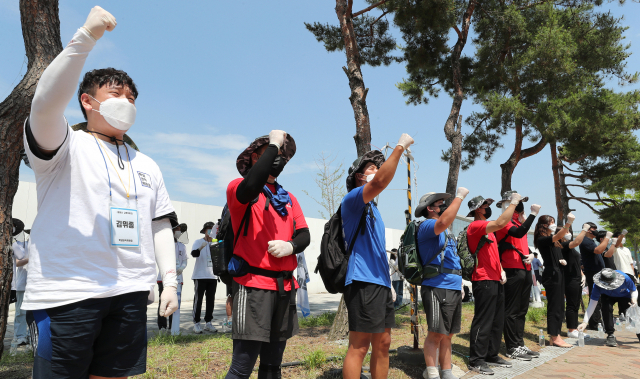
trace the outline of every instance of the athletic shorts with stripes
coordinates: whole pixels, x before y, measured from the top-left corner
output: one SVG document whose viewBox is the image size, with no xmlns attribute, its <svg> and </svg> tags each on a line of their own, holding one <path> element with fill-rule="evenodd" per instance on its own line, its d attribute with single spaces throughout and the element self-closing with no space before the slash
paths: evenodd
<svg viewBox="0 0 640 379">
<path fill-rule="evenodd" d="M 297 334 L 299 330 L 297 310 L 295 303 L 290 305 L 291 292 L 285 292 L 285 296 L 280 296 L 278 291 L 246 287 L 234 281 L 233 288 L 232 339 L 263 341 L 261 342 L 284 341 Z"/>
<path fill-rule="evenodd" d="M 461 291 L 457 290 L 445 289 L 425 286 L 421 286 L 421 294 L 425 313 L 427 318 L 428 331 L 431 332 L 448 335 L 454 333 L 459 333 L 461 326 L 461 314 L 462 300 Z"/>
</svg>

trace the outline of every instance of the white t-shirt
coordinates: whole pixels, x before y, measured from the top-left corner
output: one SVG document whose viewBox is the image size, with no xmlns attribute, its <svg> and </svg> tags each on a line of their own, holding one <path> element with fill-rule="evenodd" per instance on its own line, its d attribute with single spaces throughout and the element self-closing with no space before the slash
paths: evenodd
<svg viewBox="0 0 640 379">
<path fill-rule="evenodd" d="M 634 275 L 634 271 L 631 266 L 633 264 L 633 260 L 629 249 L 625 247 L 617 248 L 613 255 L 616 268 L 624 273 Z"/>
<path fill-rule="evenodd" d="M 188 256 L 187 255 L 186 247 L 183 243 L 179 242 L 175 242 L 176 264 L 176 269 L 181 268 L 186 269 Z M 181 274 L 177 276 L 177 282 L 183 284 L 183 275 Z M 157 278 L 157 282 L 162 282 L 161 272 L 158 272 Z"/>
<path fill-rule="evenodd" d="M 46 309 L 76 302 L 90 298 L 103 298 L 139 291 L 150 291 L 156 282 L 156 265 L 151 223 L 153 219 L 175 212 L 164 184 L 160 169 L 152 159 L 128 146 L 132 167 L 130 171 L 125 149 L 119 144 L 125 170 L 119 170 L 115 145 L 103 141 L 105 158 L 93 135 L 80 131 L 74 132 L 69 126 L 65 141 L 51 160 L 38 159 L 30 149 L 25 132 L 24 145 L 36 179 L 38 212 L 32 227 L 29 249 L 30 262 L 28 272 L 29 279 L 22 308 L 29 310 Z M 122 202 L 126 200 L 125 190 L 117 175 L 116 169 L 126 186 L 130 180 L 130 198 L 133 204 L 137 203 L 139 225 L 140 247 L 132 248 L 110 246 L 110 196 L 109 175 L 113 202 Z"/>
<path fill-rule="evenodd" d="M 394 260 L 389 260 L 389 270 L 391 278 L 391 281 L 399 281 L 401 280 L 398 266 Z"/>
<path fill-rule="evenodd" d="M 21 242 L 15 241 L 12 247 L 14 255 L 14 273 L 15 289 L 13 286 L 11 287 L 17 291 L 25 291 L 26 286 L 27 282 L 27 274 L 28 264 L 20 267 L 16 267 L 17 260 L 28 258 L 28 254 L 29 242 Z"/>
<path fill-rule="evenodd" d="M 192 246 L 191 251 L 199 249 L 201 246 L 206 245 L 200 252 L 200 256 L 195 258 L 195 262 L 194 269 L 192 275 L 192 279 L 217 279 L 217 276 L 213 274 L 213 269 L 211 261 L 211 256 L 209 248 L 209 243 L 206 242 L 204 238 L 195 241 Z"/>
</svg>

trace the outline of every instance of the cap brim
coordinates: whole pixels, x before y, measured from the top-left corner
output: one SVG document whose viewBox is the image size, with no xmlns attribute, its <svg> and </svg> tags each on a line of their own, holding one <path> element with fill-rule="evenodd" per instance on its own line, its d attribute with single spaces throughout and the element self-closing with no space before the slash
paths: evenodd
<svg viewBox="0 0 640 379">
<path fill-rule="evenodd" d="M 497 202 L 496 205 L 498 208 L 502 208 L 502 206 L 503 202 L 507 201 L 511 201 L 509 200 L 504 199 Z M 526 202 L 530 199 L 527 197 L 525 197 L 521 199 L 521 202 Z"/>
</svg>

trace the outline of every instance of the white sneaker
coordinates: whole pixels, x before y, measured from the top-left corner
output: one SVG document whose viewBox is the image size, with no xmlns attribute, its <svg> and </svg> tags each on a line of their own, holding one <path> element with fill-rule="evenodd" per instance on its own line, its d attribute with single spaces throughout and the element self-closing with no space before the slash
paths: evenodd
<svg viewBox="0 0 640 379">
<path fill-rule="evenodd" d="M 194 333 L 199 334 L 200 334 L 203 332 L 202 325 L 201 327 L 200 323 L 194 323 Z"/>
<path fill-rule="evenodd" d="M 214 333 L 218 331 L 217 330 L 211 323 L 212 322 L 207 322 L 204 328 L 205 331 L 214 332 Z"/>
<path fill-rule="evenodd" d="M 579 333 L 576 329 L 575 331 L 569 332 L 567 332 L 567 337 L 570 338 L 575 338 L 575 339 L 579 338 Z M 586 339 L 590 338 L 590 335 L 585 333 L 584 336 L 585 340 Z"/>
</svg>

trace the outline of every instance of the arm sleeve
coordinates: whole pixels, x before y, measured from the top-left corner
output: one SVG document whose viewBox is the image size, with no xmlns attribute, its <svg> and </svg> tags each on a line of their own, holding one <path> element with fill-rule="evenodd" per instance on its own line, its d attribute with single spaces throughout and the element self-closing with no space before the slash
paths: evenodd
<svg viewBox="0 0 640 379">
<path fill-rule="evenodd" d="M 518 227 L 513 226 L 515 227 L 510 228 L 508 232 L 509 236 L 511 236 L 517 238 L 521 238 L 527 235 L 528 232 L 532 224 L 532 223 L 536 216 L 530 214 L 522 225 Z"/>
<path fill-rule="evenodd" d="M 192 250 L 191 253 L 192 257 L 196 258 L 200 256 L 200 250 L 196 249 L 194 250 Z"/>
<path fill-rule="evenodd" d="M 173 287 L 177 288 L 176 263 L 175 252 L 175 246 L 173 240 L 173 235 L 171 225 L 168 219 L 157 220 L 152 222 L 152 229 L 156 262 L 159 269 L 164 287 Z"/>
<path fill-rule="evenodd" d="M 270 171 L 274 161 L 278 153 L 278 148 L 274 145 L 269 145 L 257 162 L 249 171 L 246 176 L 237 187 L 236 198 L 241 204 L 247 204 L 257 197 L 261 192 L 269 177 Z"/>
<path fill-rule="evenodd" d="M 89 53 L 97 42 L 83 29 L 78 29 L 71 41 L 67 46 L 51 63 L 43 73 L 38 83 L 32 103 L 30 115 L 30 126 L 31 132 L 39 148 L 46 150 L 56 150 L 62 145 L 67 134 L 67 123 L 64 117 L 64 110 L 72 99 L 75 93 L 84 64 Z"/>
<path fill-rule="evenodd" d="M 631 293 L 631 298 L 637 305 L 638 291 L 636 290 Z"/>
<path fill-rule="evenodd" d="M 598 303 L 598 301 L 596 300 L 591 299 L 589 303 L 588 307 L 585 312 L 584 321 L 582 322 L 587 323 L 588 323 L 590 316 L 593 315 L 593 314 Z"/>
<path fill-rule="evenodd" d="M 309 246 L 310 242 L 310 234 L 308 228 L 302 228 L 296 230 L 296 236 L 291 240 L 296 244 L 297 248 L 294 251 L 294 255 L 304 251 Z"/>
</svg>

